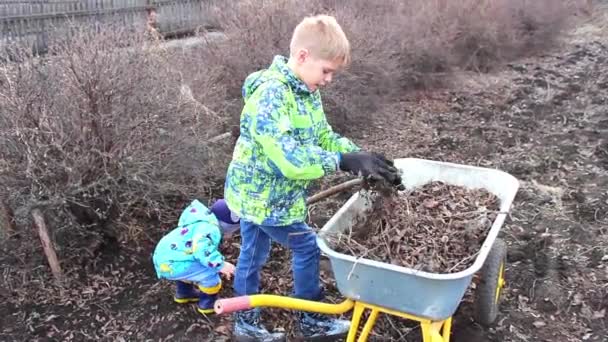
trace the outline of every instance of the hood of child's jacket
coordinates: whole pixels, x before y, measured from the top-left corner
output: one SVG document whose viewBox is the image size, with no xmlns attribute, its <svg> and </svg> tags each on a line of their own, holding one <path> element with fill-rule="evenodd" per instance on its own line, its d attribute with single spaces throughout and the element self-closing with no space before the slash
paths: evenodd
<svg viewBox="0 0 608 342">
<path fill-rule="evenodd" d="M 242 95 L 244 100 L 247 101 L 259 86 L 268 80 L 268 75 L 265 75 L 264 72 L 266 70 L 262 70 L 253 73 L 249 75 L 246 79 L 242 88 Z"/>
<path fill-rule="evenodd" d="M 287 58 L 283 56 L 277 55 L 274 58 L 272 63 L 268 69 L 261 70 L 253 73 L 248 76 L 245 81 L 242 90 L 242 95 L 245 101 L 247 101 L 260 85 L 271 80 L 276 80 L 289 86 L 293 90 L 300 92 L 310 93 L 306 85 L 300 80 L 296 76 L 287 65 Z"/>
</svg>

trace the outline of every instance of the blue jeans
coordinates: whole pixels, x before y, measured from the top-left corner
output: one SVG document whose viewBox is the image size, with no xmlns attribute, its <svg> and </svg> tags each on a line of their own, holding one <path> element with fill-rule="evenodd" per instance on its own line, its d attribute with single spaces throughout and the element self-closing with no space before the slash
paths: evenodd
<svg viewBox="0 0 608 342">
<path fill-rule="evenodd" d="M 292 254 L 292 267 L 294 282 L 293 297 L 311 300 L 319 300 L 322 295 L 319 283 L 319 270 L 320 250 L 316 241 L 316 233 L 304 223 L 298 223 L 287 226 L 264 226 L 241 220 L 240 227 L 240 232 L 242 239 L 240 253 L 235 272 L 234 285 L 234 291 L 237 296 L 255 294 L 259 292 L 260 276 L 260 270 L 268 259 L 272 239 L 291 250 Z"/>
</svg>

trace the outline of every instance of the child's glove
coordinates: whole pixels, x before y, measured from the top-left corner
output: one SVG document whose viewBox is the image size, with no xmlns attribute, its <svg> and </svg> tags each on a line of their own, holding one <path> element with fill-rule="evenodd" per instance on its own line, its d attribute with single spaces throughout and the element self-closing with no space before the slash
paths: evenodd
<svg viewBox="0 0 608 342">
<path fill-rule="evenodd" d="M 386 159 L 382 154 L 363 152 L 356 152 L 352 153 L 346 153 L 341 155 L 340 166 L 341 170 L 350 172 L 355 174 L 359 174 L 364 177 L 368 177 L 374 180 L 385 180 L 391 184 L 396 185 L 401 184 L 401 178 L 398 171 L 394 166 L 393 162 Z"/>
<path fill-rule="evenodd" d="M 382 154 L 373 152 L 372 154 L 386 162 L 389 165 L 394 168 L 395 172 L 394 175 L 393 180 L 387 179 L 390 183 L 391 184 L 401 191 L 405 190 L 405 186 L 402 183 L 401 173 L 400 173 L 398 169 L 394 167 L 394 163 L 393 161 L 388 159 Z"/>
</svg>

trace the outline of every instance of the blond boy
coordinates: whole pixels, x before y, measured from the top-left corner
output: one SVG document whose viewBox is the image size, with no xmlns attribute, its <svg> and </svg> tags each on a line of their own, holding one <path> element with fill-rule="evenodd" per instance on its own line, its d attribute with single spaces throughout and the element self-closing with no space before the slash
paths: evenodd
<svg viewBox="0 0 608 342">
<path fill-rule="evenodd" d="M 326 119 L 322 106 L 319 88 L 331 82 L 335 73 L 350 62 L 350 45 L 342 29 L 333 17 L 321 15 L 306 18 L 295 28 L 291 42 L 289 59 L 277 55 L 269 68 L 255 72 L 248 76 L 243 86 L 244 108 L 241 116 L 240 133 L 227 174 L 225 186 L 225 199 L 229 206 L 241 219 L 242 244 L 235 274 L 234 287 L 236 295 L 258 294 L 260 270 L 267 260 L 272 239 L 291 249 L 293 259 L 294 297 L 320 301 L 323 296 L 319 281 L 319 263 L 320 251 L 317 245 L 315 232 L 305 224 L 307 210 L 305 202 L 307 189 L 311 181 L 340 170 L 400 184 L 400 178 L 394 166 L 381 155 L 363 152 L 351 141 L 333 132 Z M 305 338 L 342 336 L 349 330 L 349 322 L 318 314 L 299 313 L 299 330 Z M 237 313 L 235 317 L 234 336 L 237 340 L 279 340 L 284 338 L 284 334 L 268 332 L 260 322 L 258 310 Z"/>
</svg>

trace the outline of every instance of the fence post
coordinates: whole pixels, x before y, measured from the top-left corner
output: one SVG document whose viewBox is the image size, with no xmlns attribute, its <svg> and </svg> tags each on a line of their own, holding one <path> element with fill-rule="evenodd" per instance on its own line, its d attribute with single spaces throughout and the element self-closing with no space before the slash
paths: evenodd
<svg viewBox="0 0 608 342">
<path fill-rule="evenodd" d="M 10 236 L 16 232 L 16 225 L 15 221 L 14 214 L 8 203 L 8 196 L 3 192 L 0 196 L 0 229 L 7 231 L 7 236 Z"/>
<path fill-rule="evenodd" d="M 32 211 L 32 215 L 34 222 L 34 224 L 37 229 L 42 245 L 44 251 L 48 262 L 54 277 L 57 282 L 61 282 L 63 278 L 63 274 L 53 245 L 51 240 L 49 236 L 48 230 L 42 213 L 39 209 L 35 209 Z"/>
</svg>

